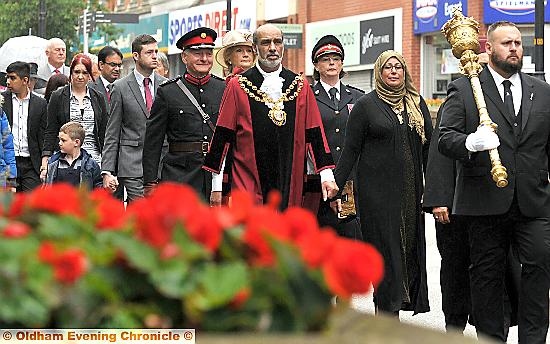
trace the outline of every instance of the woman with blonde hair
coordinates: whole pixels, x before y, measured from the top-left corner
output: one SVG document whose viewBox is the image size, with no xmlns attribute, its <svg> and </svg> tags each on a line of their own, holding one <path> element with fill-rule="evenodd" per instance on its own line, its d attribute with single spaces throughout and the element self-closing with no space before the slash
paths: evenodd
<svg viewBox="0 0 550 344">
<path fill-rule="evenodd" d="M 359 209 L 361 216 L 361 229 L 364 240 L 374 245 L 383 256 L 385 263 L 385 277 L 374 293 L 375 309 L 398 316 L 400 310 L 412 311 L 416 314 L 429 311 L 428 293 L 426 275 L 426 257 L 424 215 L 422 211 L 423 179 L 432 131 L 431 117 L 426 104 L 417 92 L 403 56 L 398 52 L 389 50 L 382 53 L 375 62 L 374 71 L 376 78 L 375 89 L 358 100 L 351 111 L 347 124 L 344 148 L 335 172 L 335 177 L 338 187 L 342 189 L 354 166 L 357 170 Z"/>
<path fill-rule="evenodd" d="M 216 54 L 216 60 L 224 69 L 224 76 L 230 76 L 240 74 L 252 67 L 254 64 L 256 59 L 256 55 L 253 48 L 252 36 L 252 32 L 245 30 L 232 30 L 225 34 L 222 39 L 222 47 Z"/>
</svg>

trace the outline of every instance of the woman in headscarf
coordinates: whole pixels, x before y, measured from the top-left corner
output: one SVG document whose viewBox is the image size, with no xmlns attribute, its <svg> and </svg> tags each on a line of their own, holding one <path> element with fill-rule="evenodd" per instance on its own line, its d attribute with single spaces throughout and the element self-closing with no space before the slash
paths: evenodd
<svg viewBox="0 0 550 344">
<path fill-rule="evenodd" d="M 256 55 L 252 47 L 252 32 L 242 29 L 240 30 L 235 30 L 229 31 L 222 37 L 222 47 L 216 54 L 216 60 L 224 69 L 224 75 L 229 78 L 234 75 L 241 74 L 253 66 L 256 60 Z"/>
<path fill-rule="evenodd" d="M 398 316 L 400 310 L 412 311 L 416 314 L 429 311 L 426 271 L 426 256 L 424 218 L 421 205 L 423 190 L 423 174 L 427 159 L 432 127 L 429 110 L 414 86 L 404 58 L 399 52 L 389 50 L 382 53 L 376 61 L 374 68 L 376 80 L 375 90 L 360 98 L 351 111 L 347 125 L 345 144 L 335 172 L 336 181 L 341 191 L 353 168 L 357 164 L 358 197 L 361 216 L 361 229 L 364 240 L 373 244 L 383 256 L 385 261 L 385 277 L 375 291 L 374 298 L 376 310 L 389 313 Z"/>
</svg>

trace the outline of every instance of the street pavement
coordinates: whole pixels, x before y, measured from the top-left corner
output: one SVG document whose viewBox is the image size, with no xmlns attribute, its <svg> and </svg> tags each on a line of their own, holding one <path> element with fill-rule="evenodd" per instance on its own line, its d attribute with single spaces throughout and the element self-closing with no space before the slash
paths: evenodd
<svg viewBox="0 0 550 344">
<path fill-rule="evenodd" d="M 426 218 L 426 234 L 427 256 L 427 271 L 428 285 L 430 306 L 431 312 L 420 314 L 413 316 L 411 312 L 400 311 L 400 320 L 405 323 L 412 324 L 418 326 L 425 327 L 444 332 L 445 328 L 444 316 L 442 310 L 442 305 L 439 279 L 440 263 L 440 256 L 436 246 L 435 225 L 432 215 L 427 213 Z M 354 296 L 352 303 L 352 307 L 359 311 L 371 314 L 374 314 L 374 307 L 372 297 L 372 293 L 366 295 Z M 507 344 L 518 344 L 517 333 L 517 326 L 510 328 Z M 468 324 L 464 333 L 467 336 L 476 338 L 476 332 L 474 327 Z M 550 344 L 550 333 L 547 338 L 546 342 Z"/>
</svg>

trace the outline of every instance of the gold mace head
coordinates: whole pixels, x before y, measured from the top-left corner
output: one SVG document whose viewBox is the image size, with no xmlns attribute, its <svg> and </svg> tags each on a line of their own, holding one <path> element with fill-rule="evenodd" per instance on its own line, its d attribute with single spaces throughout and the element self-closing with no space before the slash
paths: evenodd
<svg viewBox="0 0 550 344">
<path fill-rule="evenodd" d="M 458 8 L 454 10 L 452 18 L 444 24 L 441 30 L 447 40 L 451 45 L 453 54 L 456 58 L 460 59 L 463 53 L 468 50 L 472 50 L 476 54 L 478 54 L 480 50 L 480 46 L 478 37 L 479 35 L 479 23 L 472 17 L 465 17 Z"/>
</svg>

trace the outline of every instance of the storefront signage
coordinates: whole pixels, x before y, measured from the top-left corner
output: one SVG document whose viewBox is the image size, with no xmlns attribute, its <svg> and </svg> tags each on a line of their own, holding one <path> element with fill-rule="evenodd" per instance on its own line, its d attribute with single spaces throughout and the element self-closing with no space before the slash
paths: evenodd
<svg viewBox="0 0 550 344">
<path fill-rule="evenodd" d="M 394 49 L 394 17 L 387 17 L 371 20 L 361 21 L 360 26 L 361 47 L 360 56 L 360 64 L 373 64 L 382 52 L 389 49 Z"/>
<path fill-rule="evenodd" d="M 413 0 L 413 15 L 414 33 L 417 34 L 439 31 L 446 21 L 450 19 L 454 10 L 457 9 L 461 10 L 464 15 L 467 15 L 467 0 Z"/>
<path fill-rule="evenodd" d="M 534 23 L 535 19 L 535 0 L 484 0 L 484 22 L 488 24 L 503 20 L 510 21 L 516 23 Z M 545 22 L 550 22 L 550 10 L 547 5 L 547 1 L 544 1 L 545 9 Z"/>
<path fill-rule="evenodd" d="M 227 20 L 227 7 L 226 0 L 205 5 L 192 7 L 182 10 L 174 11 L 169 13 L 168 24 L 169 35 L 168 40 L 168 53 L 173 54 L 181 52 L 176 46 L 177 40 L 186 33 L 196 28 L 204 26 L 212 28 L 217 32 L 218 36 L 216 43 L 217 46 L 221 46 L 221 37 L 226 30 Z M 246 29 L 254 31 L 256 27 L 256 3 L 245 0 L 233 0 L 231 16 L 232 29 Z"/>
<path fill-rule="evenodd" d="M 168 14 L 161 14 L 163 15 L 144 17 L 140 17 L 139 23 L 131 24 L 112 24 L 123 30 L 113 42 L 106 42 L 104 38 L 98 35 L 98 31 L 95 31 L 89 39 L 89 48 L 93 51 L 97 50 L 108 44 L 115 47 L 119 48 L 126 58 L 127 57 L 131 56 L 131 44 L 137 35 L 142 34 L 150 34 L 157 40 L 159 48 L 166 48 L 168 45 L 168 37 L 167 33 L 168 21 Z"/>
<path fill-rule="evenodd" d="M 275 24 L 283 33 L 283 37 L 285 49 L 298 49 L 302 48 L 303 30 L 303 24 Z"/>
<path fill-rule="evenodd" d="M 306 74 L 310 76 L 313 72 L 313 66 L 311 62 L 311 51 L 318 40 L 322 37 L 328 34 L 332 34 L 340 40 L 345 52 L 345 59 L 344 64 L 346 70 L 359 70 L 372 68 L 374 63 L 380 52 L 389 49 L 401 51 L 402 47 L 402 8 L 395 9 L 354 16 L 309 23 L 306 24 L 305 37 L 306 61 Z"/>
</svg>

